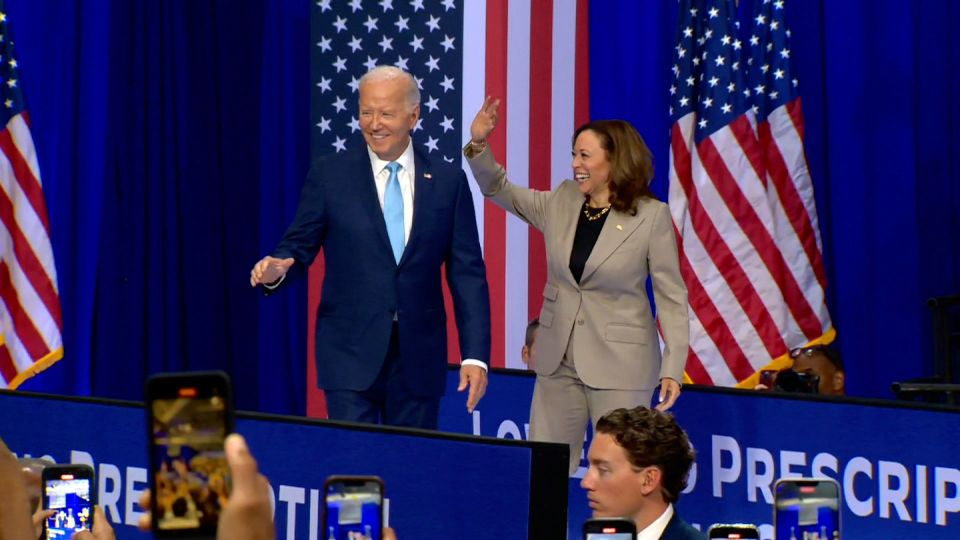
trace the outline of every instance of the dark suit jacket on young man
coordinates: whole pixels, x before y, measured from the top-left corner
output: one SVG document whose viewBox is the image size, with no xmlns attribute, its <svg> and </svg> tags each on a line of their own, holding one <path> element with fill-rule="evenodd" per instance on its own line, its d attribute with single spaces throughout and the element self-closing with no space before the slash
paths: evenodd
<svg viewBox="0 0 960 540">
<path fill-rule="evenodd" d="M 675 511 L 659 540 L 706 540 L 706 535 L 702 532 L 694 528 L 682 520 Z"/>
<path fill-rule="evenodd" d="M 374 382 L 385 360 L 395 319 L 398 331 L 400 373 L 410 393 L 423 397 L 441 396 L 445 391 L 447 367 L 446 318 L 441 283 L 441 265 L 446 263 L 446 278 L 453 298 L 459 336 L 461 357 L 488 362 L 490 346 L 490 320 L 489 295 L 471 194 L 463 170 L 439 160 L 432 160 L 414 144 L 415 169 L 413 223 L 400 263 L 395 262 L 378 197 L 368 151 L 365 146 L 318 159 L 313 165 L 303 190 L 296 216 L 272 256 L 279 258 L 291 257 L 296 261 L 283 283 L 304 272 L 322 247 L 325 259 L 325 273 L 316 326 L 316 361 L 319 387 L 330 390 L 365 390 Z"/>
</svg>

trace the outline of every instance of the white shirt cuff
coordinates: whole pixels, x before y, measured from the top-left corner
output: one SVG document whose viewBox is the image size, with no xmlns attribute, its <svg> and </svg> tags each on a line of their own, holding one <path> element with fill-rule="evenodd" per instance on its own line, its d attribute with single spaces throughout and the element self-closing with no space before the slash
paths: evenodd
<svg viewBox="0 0 960 540">
<path fill-rule="evenodd" d="M 460 366 L 472 365 L 481 367 L 484 371 L 488 370 L 487 364 L 479 360 L 475 359 L 463 359 Z"/>
<path fill-rule="evenodd" d="M 285 278 L 286 274 L 283 274 L 277 281 L 271 284 L 263 284 L 263 285 L 266 289 L 273 290 L 277 288 L 282 283 Z"/>
</svg>

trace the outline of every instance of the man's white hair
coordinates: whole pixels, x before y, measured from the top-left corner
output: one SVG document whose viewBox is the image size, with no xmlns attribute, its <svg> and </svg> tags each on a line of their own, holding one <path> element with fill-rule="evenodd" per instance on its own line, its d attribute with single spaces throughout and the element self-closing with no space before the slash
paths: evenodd
<svg viewBox="0 0 960 540">
<path fill-rule="evenodd" d="M 407 102 L 411 110 L 420 104 L 420 92 L 416 80 L 407 72 L 397 67 L 389 65 L 379 65 L 370 70 L 360 78 L 358 88 L 362 88 L 367 83 L 381 82 L 401 78 L 405 80 L 408 84 Z"/>
</svg>

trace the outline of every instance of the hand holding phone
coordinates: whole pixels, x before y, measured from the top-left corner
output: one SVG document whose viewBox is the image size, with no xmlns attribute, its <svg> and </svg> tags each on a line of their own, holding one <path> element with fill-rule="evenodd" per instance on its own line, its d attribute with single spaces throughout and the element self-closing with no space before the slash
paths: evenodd
<svg viewBox="0 0 960 540">
<path fill-rule="evenodd" d="M 233 430 L 233 414 L 229 381 L 225 373 L 213 372 L 164 374 L 151 377 L 147 382 L 146 399 L 150 473 L 152 529 L 157 537 L 215 536 L 221 512 L 227 501 L 228 468 L 224 453 L 224 440 Z"/>
<path fill-rule="evenodd" d="M 74 533 L 93 529 L 95 499 L 94 476 L 93 469 L 86 465 L 51 465 L 44 468 L 42 473 L 43 493 L 43 509 L 54 511 L 46 520 L 45 540 L 70 539 Z"/>
<path fill-rule="evenodd" d="M 636 525 L 633 521 L 623 518 L 591 518 L 586 521 L 583 526 L 583 540 L 634 540 L 637 533 Z"/>
<path fill-rule="evenodd" d="M 382 480 L 375 476 L 331 476 L 324 483 L 324 518 L 322 532 L 325 540 L 381 540 L 384 526 L 383 511 L 384 486 Z"/>
</svg>

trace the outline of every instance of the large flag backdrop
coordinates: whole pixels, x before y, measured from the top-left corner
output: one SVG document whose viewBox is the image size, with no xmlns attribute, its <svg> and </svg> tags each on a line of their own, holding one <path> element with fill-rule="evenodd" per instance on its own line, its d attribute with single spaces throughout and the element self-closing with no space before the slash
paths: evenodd
<svg viewBox="0 0 960 540">
<path fill-rule="evenodd" d="M 233 376 L 240 408 L 302 414 L 305 380 L 306 295 L 291 293 L 260 300 L 243 280 L 251 265 L 273 247 L 292 217 L 309 162 L 310 53 L 318 49 L 308 33 L 318 2 L 159 3 L 59 0 L 4 0 L 6 15 L 14 21 L 19 62 L 17 81 L 28 89 L 31 134 L 36 145 L 48 205 L 68 360 L 25 382 L 21 389 L 141 400 L 142 388 L 129 382 L 159 369 L 226 369 Z M 953 153 L 957 143 L 959 44 L 952 36 L 960 4 L 949 0 L 922 3 L 893 0 L 811 1 L 787 3 L 786 9 L 793 33 L 790 60 L 802 88 L 806 152 L 816 190 L 829 287 L 827 292 L 852 395 L 890 397 L 890 381 L 932 374 L 927 297 L 956 293 L 960 279 L 960 193 Z M 589 3 L 590 65 L 576 61 L 575 81 L 552 86 L 552 94 L 589 81 L 591 117 L 627 119 L 637 126 L 658 159 L 653 189 L 661 199 L 667 199 L 670 86 L 679 1 L 602 0 Z M 575 61 L 531 38 L 530 61 L 549 50 L 554 63 Z M 751 26 L 753 0 L 740 0 L 741 21 Z M 509 2 L 508 10 L 532 10 L 542 10 L 540 2 Z M 380 0 L 363 0 L 363 9 L 379 19 Z M 551 42 L 574 38 L 552 24 Z M 503 345 L 505 362 L 515 361 L 515 346 Z M 526 182 L 512 155 L 511 176 Z M 393 0 L 396 9 L 416 0 Z M 549 14 L 565 5 L 555 0 Z M 568 134 L 560 134 L 563 155 Z"/>
<path fill-rule="evenodd" d="M 817 341 L 831 341 L 833 333 L 824 295 L 825 282 L 813 192 L 803 150 L 803 125 L 796 79 L 790 75 L 788 35 L 783 14 L 783 0 L 756 2 L 754 27 L 748 38 L 742 39 L 733 0 L 685 0 L 680 3 L 671 92 L 670 207 L 681 242 L 681 268 L 689 289 L 692 343 L 686 368 L 694 382 L 730 386 L 749 380 L 764 366 L 783 367 L 788 349 Z"/>
<path fill-rule="evenodd" d="M 22 93 L 17 59 L 6 13 L 0 0 L 0 144 L 0 388 L 16 388 L 26 379 L 46 368 L 63 357 L 61 310 L 50 233 L 38 162 L 30 129 L 30 122 Z"/>
<path fill-rule="evenodd" d="M 432 159 L 460 162 L 462 145 L 469 139 L 469 125 L 486 95 L 501 97 L 500 127 L 491 138 L 490 144 L 516 184 L 547 190 L 570 175 L 570 139 L 575 127 L 588 119 L 588 81 L 574 74 L 587 72 L 587 33 L 586 0 L 536 0 L 529 2 L 488 1 L 327 1 L 316 2 L 312 15 L 311 101 L 312 153 L 316 156 L 341 151 L 351 144 L 363 144 L 357 124 L 357 80 L 375 65 L 397 65 L 413 74 L 421 88 L 421 120 L 413 134 L 414 141 L 426 147 Z M 492 367 L 523 367 L 520 357 L 527 322 L 539 313 L 547 269 L 541 235 L 484 199 L 472 184 L 478 223 L 490 285 L 492 316 Z M 320 258 L 311 271 L 307 328 L 313 328 L 323 270 Z M 448 312 L 450 361 L 459 363 L 454 318 Z M 313 336 L 308 333 L 308 393 L 314 395 Z M 316 397 L 308 399 L 308 412 L 317 415 L 319 403 Z"/>
</svg>

